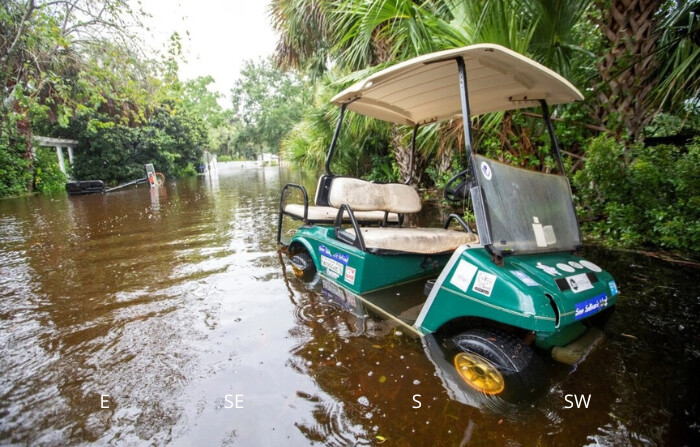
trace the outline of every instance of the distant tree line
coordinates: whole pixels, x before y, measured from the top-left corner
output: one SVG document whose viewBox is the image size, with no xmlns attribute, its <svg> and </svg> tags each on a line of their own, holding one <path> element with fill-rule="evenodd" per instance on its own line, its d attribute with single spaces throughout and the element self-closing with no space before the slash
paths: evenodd
<svg viewBox="0 0 700 447">
<path fill-rule="evenodd" d="M 213 90 L 214 80 L 208 76 L 181 82 L 177 64 L 182 60 L 180 36 L 175 33 L 160 56 L 147 56 L 135 31 L 143 28 L 144 13 L 127 0 L 7 0 L 0 7 L 0 197 L 26 192 L 61 188 L 64 179 L 48 149 L 35 149 L 30 135 L 56 136 L 80 140 L 72 176 L 83 179 L 100 178 L 114 184 L 140 176 L 147 161 L 168 175 L 192 175 L 204 149 L 232 159 L 255 159 L 262 152 L 273 152 L 297 166 L 321 169 L 338 112 L 328 101 L 344 87 L 378 69 L 421 54 L 483 42 L 498 43 L 530 57 L 564 75 L 586 95 L 583 103 L 554 109 L 558 134 L 566 154 L 566 167 L 574 176 L 575 194 L 588 235 L 606 236 L 611 243 L 697 251 L 700 246 L 699 185 L 698 143 L 691 138 L 700 130 L 700 2 L 696 0 L 272 0 L 269 13 L 280 40 L 273 58 L 248 61 L 230 92 L 230 107 L 221 107 L 222 95 Z M 452 172 L 464 167 L 460 123 L 422 126 L 417 139 L 419 151 L 413 172 L 409 170 L 410 129 L 350 115 L 341 138 L 334 171 L 384 181 L 403 179 L 412 174 L 412 184 L 439 189 Z M 473 119 L 473 136 L 482 153 L 534 169 L 553 170 L 544 129 L 533 116 L 507 112 Z M 682 134 L 688 143 L 675 146 L 643 146 L 646 139 Z M 643 191 L 644 200 L 624 200 L 628 196 Z"/>
</svg>

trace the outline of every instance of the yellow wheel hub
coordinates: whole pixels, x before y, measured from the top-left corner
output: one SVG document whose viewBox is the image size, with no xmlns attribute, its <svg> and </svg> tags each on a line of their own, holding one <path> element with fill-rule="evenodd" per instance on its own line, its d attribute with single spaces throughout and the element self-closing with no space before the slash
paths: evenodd
<svg viewBox="0 0 700 447">
<path fill-rule="evenodd" d="M 479 355 L 467 352 L 460 352 L 454 358 L 455 367 L 465 382 L 474 389 L 487 394 L 497 394 L 503 391 L 505 385 L 503 376 L 493 364 Z"/>
<path fill-rule="evenodd" d="M 292 268 L 294 275 L 298 278 L 302 278 L 304 275 L 304 271 L 301 269 L 295 266 L 292 266 Z"/>
</svg>

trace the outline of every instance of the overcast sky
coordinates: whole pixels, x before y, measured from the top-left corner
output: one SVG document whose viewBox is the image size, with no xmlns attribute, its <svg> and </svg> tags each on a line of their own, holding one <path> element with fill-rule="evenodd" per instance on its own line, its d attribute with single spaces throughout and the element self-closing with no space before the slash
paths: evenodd
<svg viewBox="0 0 700 447">
<path fill-rule="evenodd" d="M 180 77 L 185 80 L 199 76 L 212 75 L 216 82 L 216 89 L 228 97 L 234 82 L 237 78 L 245 60 L 268 56 L 273 53 L 277 39 L 269 20 L 267 10 L 269 0 L 141 0 L 142 8 L 154 17 L 145 21 L 152 34 L 147 38 L 152 47 L 158 50 L 164 50 L 169 37 L 175 32 L 181 34 L 184 54 L 187 61 L 180 65 Z"/>
</svg>

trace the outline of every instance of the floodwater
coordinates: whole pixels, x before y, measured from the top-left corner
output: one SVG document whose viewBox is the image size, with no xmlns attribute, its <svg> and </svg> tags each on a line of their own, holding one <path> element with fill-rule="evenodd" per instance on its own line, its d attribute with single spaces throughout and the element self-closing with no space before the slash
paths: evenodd
<svg viewBox="0 0 700 447">
<path fill-rule="evenodd" d="M 465 446 L 700 445 L 698 370 L 700 366 L 698 269 L 629 253 L 588 249 L 584 256 L 612 272 L 622 293 L 604 342 L 576 367 L 545 361 L 550 382 L 542 395 L 526 405 L 489 405 L 482 399 L 460 399 L 431 358 L 429 347 L 376 317 L 360 317 L 294 277 L 275 240 L 279 191 L 288 180 L 314 188 L 315 178 L 275 167 L 222 169 L 217 177 L 200 177 L 170 183 L 157 190 L 141 187 L 103 195 L 75 197 L 32 197 L 0 200 L 0 444 L 37 445 L 202 445 L 283 446 L 312 445 Z M 572 395 L 588 397 L 588 408 L 572 408 Z"/>
</svg>

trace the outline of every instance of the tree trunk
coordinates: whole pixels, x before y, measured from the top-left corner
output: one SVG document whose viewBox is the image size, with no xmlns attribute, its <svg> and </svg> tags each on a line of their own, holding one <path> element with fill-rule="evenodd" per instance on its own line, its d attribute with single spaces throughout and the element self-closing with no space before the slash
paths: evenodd
<svg viewBox="0 0 700 447">
<path fill-rule="evenodd" d="M 592 110 L 593 117 L 608 129 L 616 131 L 619 137 L 624 137 L 631 142 L 640 140 L 644 126 L 650 122 L 654 115 L 654 110 L 646 98 L 658 81 L 653 79 L 654 61 L 653 54 L 658 36 L 655 32 L 655 16 L 662 4 L 662 0 L 597 0 L 596 4 L 601 17 L 594 20 L 601 29 L 607 50 L 597 66 L 601 81 L 597 91 L 597 100 Z"/>
<path fill-rule="evenodd" d="M 393 153 L 397 164 L 399 168 L 400 178 L 400 182 L 405 182 L 410 176 L 410 180 L 409 184 L 416 185 L 420 183 L 423 173 L 426 167 L 426 161 L 417 150 L 414 156 L 413 169 L 411 169 L 411 150 L 410 143 L 405 145 L 404 138 L 404 134 L 398 125 L 392 125 L 391 130 L 391 140 L 393 148 Z"/>
</svg>

